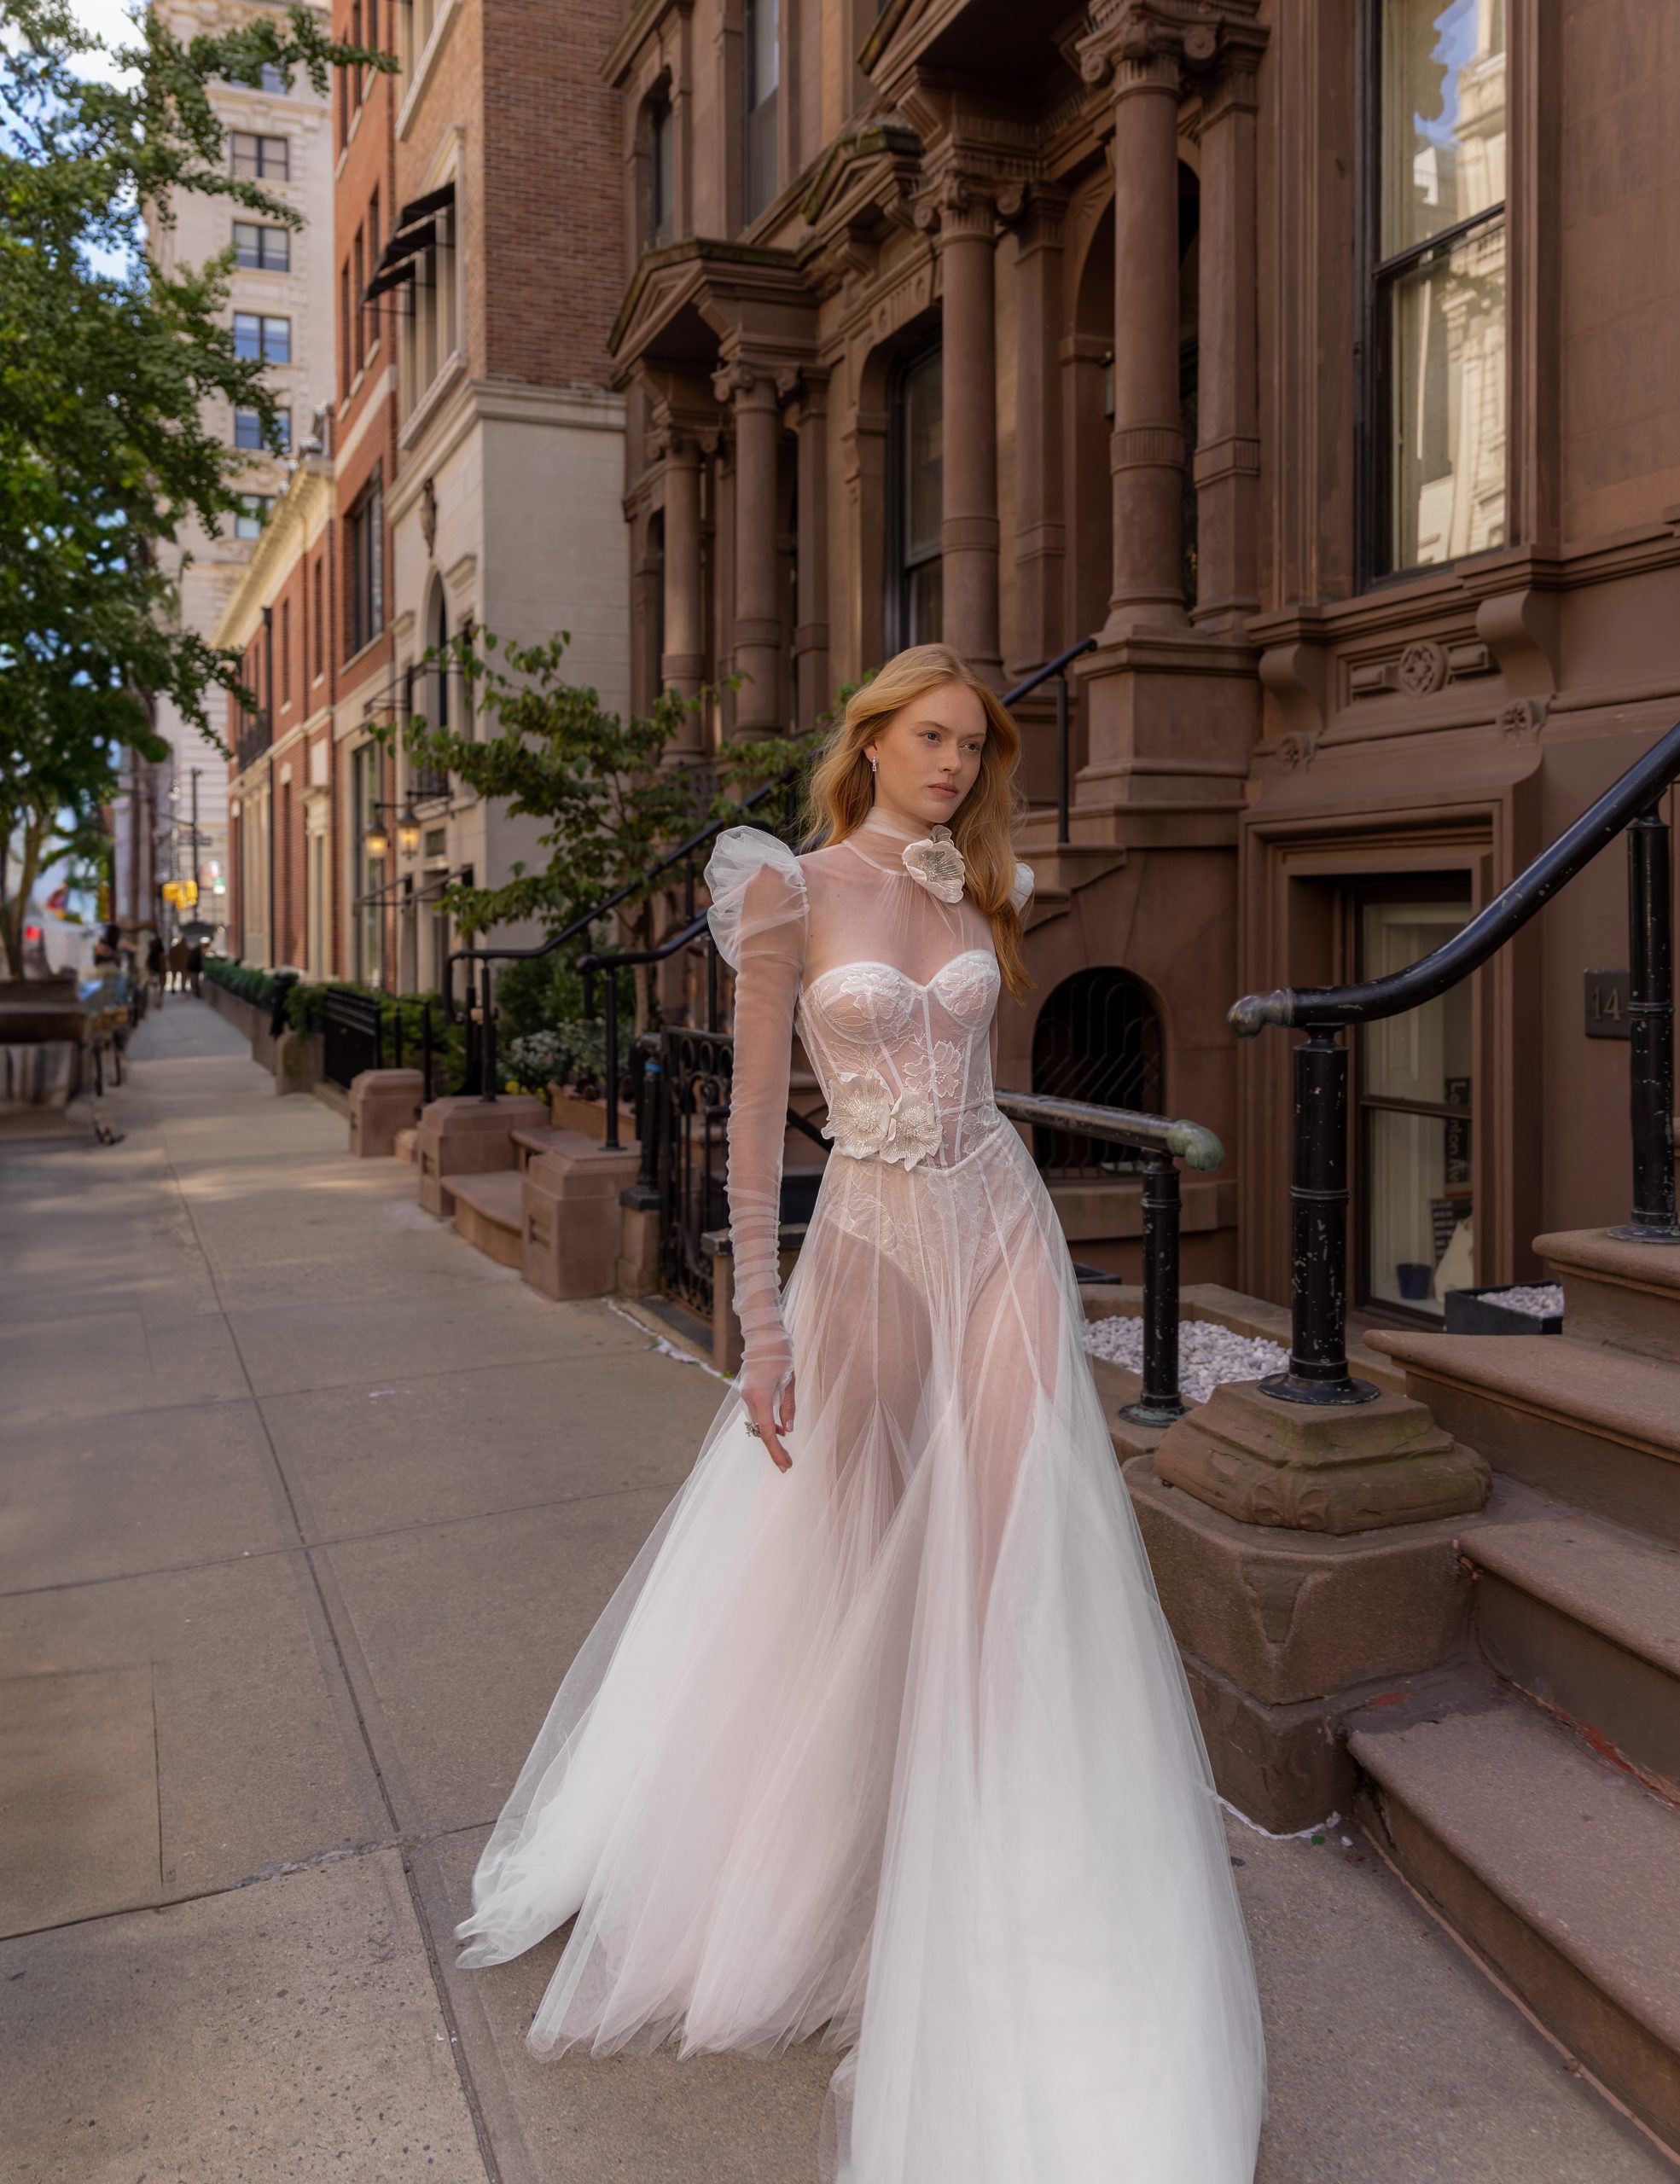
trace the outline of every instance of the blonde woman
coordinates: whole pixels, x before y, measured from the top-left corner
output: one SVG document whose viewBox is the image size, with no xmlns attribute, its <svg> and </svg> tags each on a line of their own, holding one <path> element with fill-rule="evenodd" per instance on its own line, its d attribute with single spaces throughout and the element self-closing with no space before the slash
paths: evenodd
<svg viewBox="0 0 1680 2184">
<path fill-rule="evenodd" d="M 947 648 L 902 653 L 851 700 L 811 781 L 817 847 L 801 856 L 749 828 L 723 834 L 707 869 L 713 936 L 736 976 L 729 1179 L 735 1289 L 746 1356 L 695 1467 L 575 1661 L 479 1867 L 463 1964 L 498 1962 L 576 1918 L 528 2038 L 537 2053 L 659 2043 L 771 2055 L 815 2034 L 843 2050 L 823 2119 L 823 2175 L 857 2184 L 1250 2184 L 1263 2100 L 1259 2013 L 1218 1812 L 1179 1660 L 1160 1612 L 1082 1345 L 1078 1286 L 1050 1201 L 1019 1136 L 993 1104 L 991 1046 L 999 989 L 1023 990 L 1020 916 L 1032 882 L 1011 850 L 1018 732 L 988 688 Z M 796 1269 L 781 1289 L 776 1229 L 792 1043 L 796 1030 L 826 1095 L 832 1152 Z"/>
</svg>

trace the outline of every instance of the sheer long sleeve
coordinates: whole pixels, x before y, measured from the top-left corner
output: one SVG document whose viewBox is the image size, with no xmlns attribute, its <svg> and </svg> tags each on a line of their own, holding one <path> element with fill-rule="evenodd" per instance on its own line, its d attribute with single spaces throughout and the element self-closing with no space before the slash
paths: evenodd
<svg viewBox="0 0 1680 2184">
<path fill-rule="evenodd" d="M 775 1396 L 792 1368 L 792 1355 L 782 1314 L 778 1265 L 781 1182 L 794 1014 L 805 958 L 807 927 L 806 894 L 797 860 L 780 841 L 749 828 L 735 828 L 722 835 L 706 872 L 712 901 L 708 918 L 720 951 L 735 972 L 733 1074 L 728 1131 L 728 1185 L 735 1307 L 745 1343 L 740 1385 Z"/>
</svg>

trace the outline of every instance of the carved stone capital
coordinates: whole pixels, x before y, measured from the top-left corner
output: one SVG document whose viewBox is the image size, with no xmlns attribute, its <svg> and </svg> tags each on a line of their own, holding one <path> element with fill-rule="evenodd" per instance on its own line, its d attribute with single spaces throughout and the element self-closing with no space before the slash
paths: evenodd
<svg viewBox="0 0 1680 2184">
<path fill-rule="evenodd" d="M 1253 20 L 1256 0 L 1096 0 L 1090 11 L 1091 28 L 1075 47 L 1082 77 L 1090 84 L 1112 80 L 1115 99 L 1142 92 L 1177 95 L 1191 79 L 1202 79 L 1206 96 L 1226 98 L 1223 84 L 1227 73 L 1234 79 L 1229 96 L 1241 102 L 1253 97 L 1253 73 L 1269 33 Z"/>
<path fill-rule="evenodd" d="M 823 366 L 804 363 L 784 367 L 776 374 L 776 392 L 782 403 L 792 404 L 805 415 L 819 415 L 825 413 L 829 371 Z"/>
<path fill-rule="evenodd" d="M 1069 199 L 1067 191 L 1058 185 L 1035 181 L 1009 183 L 997 192 L 996 201 L 998 221 L 1016 232 L 1023 247 L 1058 246 Z"/>
<path fill-rule="evenodd" d="M 952 166 L 936 176 L 915 203 L 916 227 L 934 237 L 937 245 L 955 239 L 977 237 L 989 241 L 995 237 L 998 212 L 997 190 L 975 176 Z"/>
</svg>

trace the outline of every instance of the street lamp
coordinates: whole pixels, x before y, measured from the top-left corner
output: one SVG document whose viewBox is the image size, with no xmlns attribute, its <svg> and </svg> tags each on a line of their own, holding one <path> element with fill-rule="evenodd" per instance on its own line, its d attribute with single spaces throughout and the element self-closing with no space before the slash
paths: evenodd
<svg viewBox="0 0 1680 2184">
<path fill-rule="evenodd" d="M 416 854 L 421 845 L 421 826 L 410 804 L 402 810 L 398 820 L 397 832 L 399 848 L 405 856 Z"/>
<path fill-rule="evenodd" d="M 375 818 L 366 828 L 363 838 L 364 850 L 370 861 L 383 862 L 387 856 L 390 845 L 388 832 L 382 822 Z"/>
</svg>

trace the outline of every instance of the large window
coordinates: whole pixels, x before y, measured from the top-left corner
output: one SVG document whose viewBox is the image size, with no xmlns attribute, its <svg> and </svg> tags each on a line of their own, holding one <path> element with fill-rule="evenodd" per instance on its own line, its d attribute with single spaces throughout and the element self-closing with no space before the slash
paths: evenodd
<svg viewBox="0 0 1680 2184">
<path fill-rule="evenodd" d="M 290 231 L 286 227 L 236 220 L 233 224 L 233 240 L 236 265 L 241 268 L 283 272 L 290 270 Z"/>
<path fill-rule="evenodd" d="M 380 794 L 380 750 L 371 743 L 360 746 L 352 753 L 352 864 L 356 912 L 353 925 L 355 950 L 354 977 L 363 985 L 382 985 L 382 919 L 377 897 L 383 877 L 383 865 L 368 854 L 364 838 L 378 816 Z"/>
<path fill-rule="evenodd" d="M 774 200 L 778 186 L 777 131 L 779 59 L 778 49 L 778 0 L 745 0 L 742 34 L 744 81 L 744 219 L 749 224 Z"/>
<path fill-rule="evenodd" d="M 1368 194 L 1366 223 L 1369 450 L 1364 479 L 1365 560 L 1371 575 L 1449 561 L 1502 544 L 1506 536 L 1506 61 L 1503 0 L 1369 0 L 1375 44 L 1366 113 Z"/>
<path fill-rule="evenodd" d="M 288 317 L 235 311 L 233 324 L 235 353 L 241 358 L 285 364 L 291 361 L 290 321 Z"/>
<path fill-rule="evenodd" d="M 239 539 L 253 540 L 258 537 L 274 506 L 275 495 L 249 493 L 243 496 L 234 520 L 234 536 Z"/>
<path fill-rule="evenodd" d="M 240 450 L 260 452 L 267 448 L 259 413 L 255 409 L 236 408 L 234 412 L 234 446 Z M 289 408 L 281 408 L 276 411 L 276 432 L 280 452 L 288 452 L 291 446 L 291 413 Z"/>
<path fill-rule="evenodd" d="M 648 111 L 648 248 L 658 248 L 671 241 L 674 231 L 674 129 L 672 108 L 668 96 L 662 95 L 651 102 Z"/>
<path fill-rule="evenodd" d="M 1436 999 L 1397 1017 L 1363 1026 L 1357 1036 L 1355 1087 L 1357 1122 L 1357 1202 L 1361 1255 L 1361 1302 L 1439 1319 L 1447 1289 L 1470 1286 L 1474 1279 L 1472 1179 L 1473 990 L 1467 980 Z M 1379 978 L 1404 968 L 1446 942 L 1470 915 L 1467 882 L 1445 875 L 1434 879 L 1379 884 L 1354 901 L 1353 954 L 1359 979 Z"/>
<path fill-rule="evenodd" d="M 284 136 L 263 135 L 235 131 L 230 135 L 230 154 L 232 173 L 252 179 L 286 182 L 288 178 L 288 140 Z"/>
<path fill-rule="evenodd" d="M 941 531 L 943 503 L 942 410 L 942 362 L 936 349 L 916 358 L 894 378 L 889 428 L 889 546 L 887 618 L 892 650 L 939 639 L 942 631 Z"/>
<path fill-rule="evenodd" d="M 384 578 L 382 487 L 378 472 L 346 519 L 350 595 L 350 653 L 356 653 L 384 629 Z"/>
</svg>

